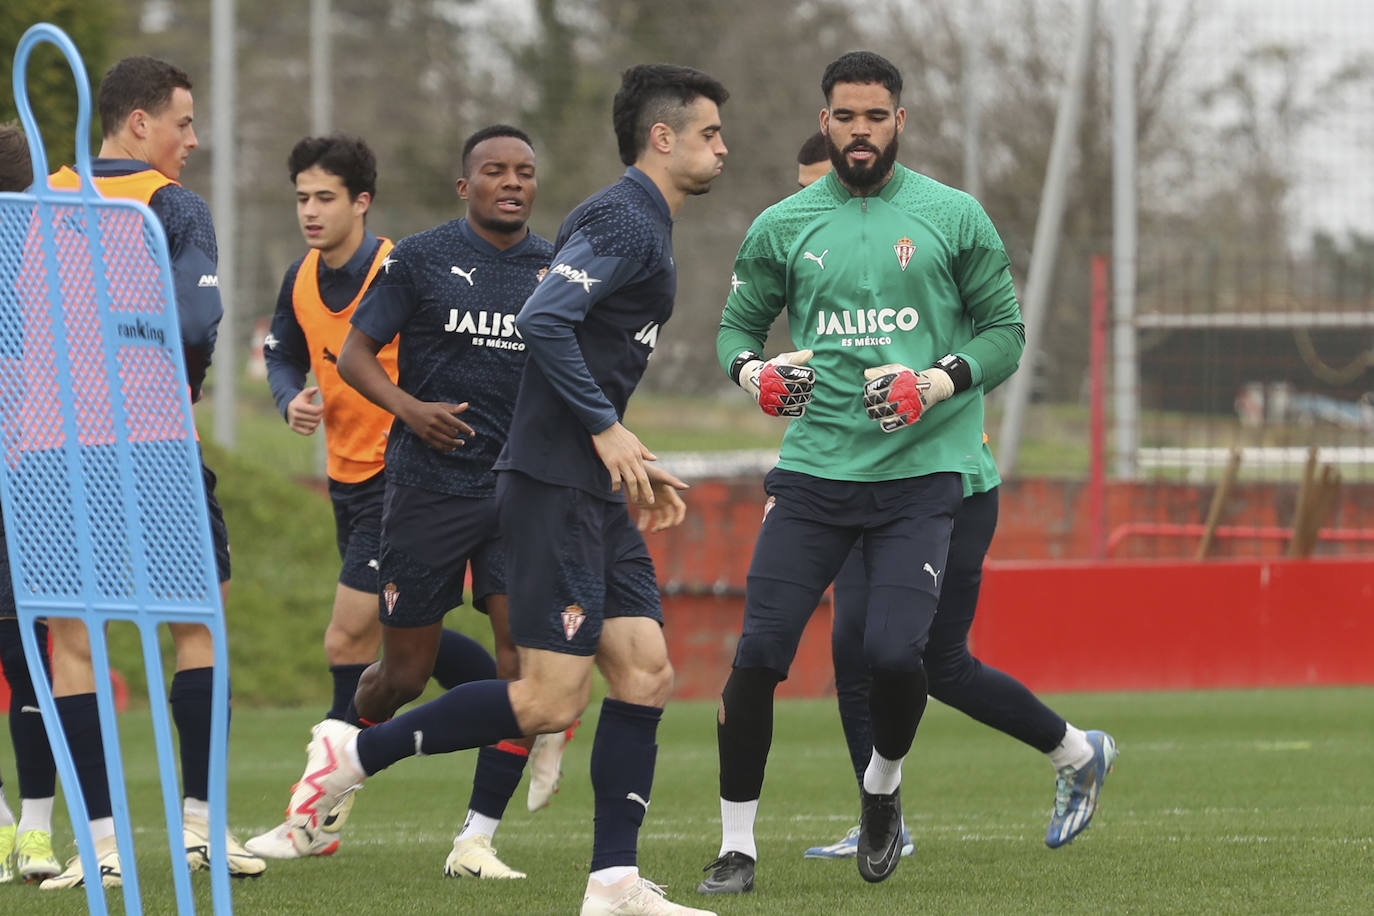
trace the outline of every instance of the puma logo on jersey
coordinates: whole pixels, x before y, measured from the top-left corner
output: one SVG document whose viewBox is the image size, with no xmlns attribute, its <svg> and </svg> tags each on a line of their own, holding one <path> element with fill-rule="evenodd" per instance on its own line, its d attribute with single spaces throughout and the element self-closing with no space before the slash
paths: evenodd
<svg viewBox="0 0 1374 916">
<path fill-rule="evenodd" d="M 747 281 L 739 280 L 736 273 L 732 273 L 730 284 L 731 286 L 731 294 L 737 292 L 740 287 L 747 285 Z"/>
<path fill-rule="evenodd" d="M 923 570 L 931 575 L 933 580 L 933 584 L 938 584 L 938 571 L 933 568 L 931 564 L 928 562 L 923 565 Z"/>
<path fill-rule="evenodd" d="M 389 274 L 390 267 L 395 263 L 398 263 L 389 255 L 386 256 L 381 264 L 383 271 Z"/>
<path fill-rule="evenodd" d="M 655 349 L 660 328 L 659 322 L 649 322 L 634 335 L 635 340 L 648 346 L 650 350 Z"/>
<path fill-rule="evenodd" d="M 279 345 L 280 341 L 269 331 L 263 340 L 263 346 L 268 349 L 275 350 Z"/>
<path fill-rule="evenodd" d="M 565 263 L 560 263 L 551 269 L 550 273 L 564 277 L 567 282 L 581 284 L 585 292 L 590 293 L 592 285 L 601 282 L 599 279 L 593 278 L 583 269 L 575 268 Z"/>
<path fill-rule="evenodd" d="M 211 274 L 204 274 L 200 276 L 197 286 L 203 288 L 218 288 L 219 284 L 219 279 L 217 275 Z"/>
<path fill-rule="evenodd" d="M 330 351 L 328 347 L 322 347 L 322 358 L 329 363 L 337 365 L 338 360 L 337 356 Z"/>
<path fill-rule="evenodd" d="M 826 249 L 818 256 L 808 251 L 804 253 L 803 258 L 806 260 L 811 260 L 817 263 L 820 269 L 824 270 L 823 258 L 829 254 L 829 249 Z"/>
<path fill-rule="evenodd" d="M 631 792 L 626 795 L 626 799 L 633 801 L 643 806 L 646 811 L 649 809 L 650 802 L 637 793 L 635 792 Z"/>
<path fill-rule="evenodd" d="M 456 266 L 451 266 L 451 274 L 458 275 L 468 282 L 469 286 L 474 286 L 472 275 L 475 271 L 475 267 L 465 271 Z"/>
</svg>

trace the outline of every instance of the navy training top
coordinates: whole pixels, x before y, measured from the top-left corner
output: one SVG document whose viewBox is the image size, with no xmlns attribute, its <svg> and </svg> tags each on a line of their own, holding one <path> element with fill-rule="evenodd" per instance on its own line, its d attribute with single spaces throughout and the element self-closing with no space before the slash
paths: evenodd
<svg viewBox="0 0 1374 916">
<path fill-rule="evenodd" d="M 676 288 L 676 268 L 672 251 L 672 219 L 666 200 L 646 174 L 631 166 L 620 180 L 590 197 L 571 212 L 559 229 L 550 273 L 524 304 L 515 322 L 532 356 L 524 368 L 510 436 L 495 468 L 519 471 L 544 482 L 579 488 L 605 500 L 624 501 L 623 492 L 611 493 L 609 473 L 595 451 L 590 437 L 619 421 L 657 343 L 659 332 L 671 316 Z"/>
<path fill-rule="evenodd" d="M 515 314 L 549 264 L 553 249 L 549 242 L 532 232 L 511 248 L 501 250 L 479 237 L 463 217 L 402 239 L 390 253 L 350 321 L 373 340 L 387 342 L 398 334 L 398 387 L 424 402 L 471 403 L 460 418 L 475 430 L 463 446 L 450 453 L 431 448 L 398 417 L 393 424 L 385 456 L 388 482 L 459 496 L 486 497 L 495 494 L 492 465 L 506 440 L 526 348 L 515 325 Z"/>
</svg>

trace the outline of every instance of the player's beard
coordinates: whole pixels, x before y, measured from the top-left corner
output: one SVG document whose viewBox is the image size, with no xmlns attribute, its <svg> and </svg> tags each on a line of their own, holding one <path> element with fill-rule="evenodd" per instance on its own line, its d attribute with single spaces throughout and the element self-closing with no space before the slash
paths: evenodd
<svg viewBox="0 0 1374 916">
<path fill-rule="evenodd" d="M 870 192 L 882 184 L 895 163 L 898 151 L 898 139 L 896 135 L 886 147 L 879 150 L 873 144 L 862 141 L 854 141 L 841 151 L 832 141 L 827 143 L 829 157 L 837 177 L 847 188 L 859 194 Z M 868 149 L 877 151 L 877 155 L 870 164 L 856 166 L 849 163 L 847 154 L 856 149 Z"/>
</svg>

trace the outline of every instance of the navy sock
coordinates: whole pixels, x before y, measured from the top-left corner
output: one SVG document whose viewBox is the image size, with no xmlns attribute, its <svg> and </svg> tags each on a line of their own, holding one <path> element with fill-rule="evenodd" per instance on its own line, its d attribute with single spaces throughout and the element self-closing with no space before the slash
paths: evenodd
<svg viewBox="0 0 1374 916">
<path fill-rule="evenodd" d="M 330 670 L 333 681 L 333 695 L 331 707 L 325 717 L 347 721 L 348 712 L 360 678 L 370 664 L 351 664 L 349 665 L 331 665 Z"/>
<path fill-rule="evenodd" d="M 11 691 L 9 726 L 15 753 L 19 789 L 22 798 L 52 798 L 55 793 L 56 777 L 55 766 L 27 661 L 20 639 L 18 620 L 13 618 L 0 619 L 0 663 Z M 51 684 L 50 660 L 48 654 L 48 629 L 45 623 L 35 621 L 34 630 L 42 654 L 43 674 Z"/>
<path fill-rule="evenodd" d="M 202 800 L 208 800 L 209 759 L 211 727 L 212 671 L 210 667 L 176 671 L 172 680 L 169 696 L 173 719 L 178 730 L 184 796 Z"/>
<path fill-rule="evenodd" d="M 96 694 L 91 693 L 56 698 L 56 705 L 73 759 L 81 791 L 87 807 L 88 818 L 92 820 L 112 816 L 112 808 L 103 752 L 101 729 Z"/>
<path fill-rule="evenodd" d="M 774 692 L 781 677 L 771 669 L 753 667 L 733 669 L 722 691 L 721 703 L 725 721 L 717 721 L 720 798 L 733 802 L 753 801 L 760 798 L 773 732 L 773 714 Z"/>
<path fill-rule="evenodd" d="M 372 775 L 400 760 L 415 755 L 432 755 L 494 744 L 506 738 L 521 736 L 520 728 L 510 703 L 507 682 L 502 680 L 486 680 L 459 685 L 437 698 L 384 722 L 364 729 L 357 737 L 357 751 L 366 775 Z"/>
<path fill-rule="evenodd" d="M 514 794 L 522 777 L 528 758 L 528 750 L 504 743 L 493 746 L 482 747 L 479 752 L 468 809 L 484 816 L 500 821 L 510 799 Z"/>
<path fill-rule="evenodd" d="M 662 713 L 661 708 L 632 704 L 608 698 L 603 701 L 592 753 L 590 771 L 595 800 L 594 841 L 590 871 L 619 866 L 636 866 L 638 833 L 648 809 L 657 751 L 656 732 Z"/>
<path fill-rule="evenodd" d="M 914 671 L 874 670 L 872 688 L 870 694 L 870 717 L 875 751 L 888 760 L 903 759 L 909 751 L 927 703 L 927 677 L 923 667 Z"/>
<path fill-rule="evenodd" d="M 443 629 L 432 676 L 446 691 L 458 685 L 474 681 L 492 680 L 497 678 L 496 662 L 489 652 L 477 641 L 455 630 Z"/>
</svg>

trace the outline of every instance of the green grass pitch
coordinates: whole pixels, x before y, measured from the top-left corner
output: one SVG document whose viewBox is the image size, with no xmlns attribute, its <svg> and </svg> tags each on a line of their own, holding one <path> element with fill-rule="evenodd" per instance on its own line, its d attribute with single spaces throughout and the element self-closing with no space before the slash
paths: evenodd
<svg viewBox="0 0 1374 916">
<path fill-rule="evenodd" d="M 1057 852 L 1042 845 L 1054 778 L 1043 756 L 933 702 L 905 767 L 903 802 L 918 850 L 883 884 L 867 885 L 850 861 L 803 861 L 804 847 L 831 841 L 857 820 L 857 801 L 833 701 L 781 701 L 758 827 L 760 859 L 756 892 L 739 898 L 702 898 L 694 890 L 703 866 L 715 856 L 719 837 L 713 703 L 670 704 L 662 729 L 653 804 L 641 837 L 641 871 L 669 888 L 670 899 L 728 914 L 1121 913 L 1368 913 L 1374 911 L 1374 688 L 1082 694 L 1051 697 L 1051 704 L 1079 726 L 1105 728 L 1116 736 L 1122 752 L 1091 830 Z M 587 773 L 595 706 L 568 751 L 562 790 L 548 809 L 526 813 L 523 782 L 495 841 L 503 860 L 531 874 L 524 882 L 481 882 L 443 877 L 443 864 L 466 807 L 474 753 L 408 760 L 370 780 L 360 795 L 337 855 L 308 861 L 273 862 L 260 880 L 234 883 L 235 911 L 246 914 L 552 914 L 577 912 L 590 854 L 592 802 Z M 241 709 L 233 715 L 229 819 L 243 839 L 278 822 L 290 784 L 298 776 L 313 709 Z M 146 914 L 173 910 L 147 714 L 134 712 L 122 724 Z M 40 916 L 84 912 L 83 892 L 41 892 L 34 886 L 0 885 L 0 912 Z M 209 912 L 209 883 L 204 873 L 194 876 L 200 912 Z M 58 828 L 59 856 L 74 854 L 63 811 Z M 0 741 L 0 768 L 12 778 L 14 757 L 7 741 Z M 18 803 L 13 778 L 5 785 L 11 805 Z M 110 891 L 111 912 L 122 912 L 118 892 Z"/>
</svg>

